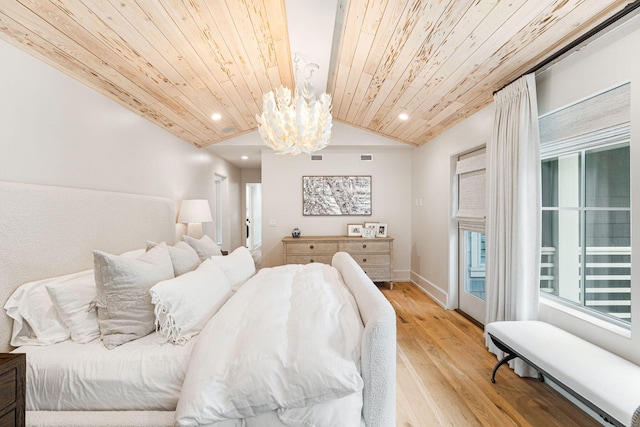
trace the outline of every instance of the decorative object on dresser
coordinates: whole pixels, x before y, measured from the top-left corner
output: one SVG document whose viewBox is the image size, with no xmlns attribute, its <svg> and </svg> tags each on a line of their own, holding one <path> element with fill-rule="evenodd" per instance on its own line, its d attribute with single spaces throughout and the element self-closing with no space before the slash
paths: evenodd
<svg viewBox="0 0 640 427">
<path fill-rule="evenodd" d="M 292 230 L 292 237 L 295 238 L 299 238 L 301 234 L 300 228 L 296 227 Z"/>
<path fill-rule="evenodd" d="M 361 237 L 370 239 L 371 238 L 375 238 L 376 234 L 377 226 L 365 226 L 362 230 L 362 235 Z"/>
<path fill-rule="evenodd" d="M 393 289 L 392 270 L 393 237 L 378 238 L 373 240 L 364 240 L 360 237 L 336 236 L 305 236 L 295 239 L 287 236 L 282 239 L 284 250 L 284 264 L 305 264 L 314 262 L 329 263 L 336 252 L 348 252 L 362 268 L 370 279 L 375 282 L 389 282 L 390 289 Z"/>
<path fill-rule="evenodd" d="M 0 353 L 0 426 L 25 426 L 25 387 L 24 387 L 26 367 L 26 358 L 25 354 L 16 354 Z"/>
<path fill-rule="evenodd" d="M 387 234 L 388 228 L 386 223 L 378 223 L 376 226 L 376 233 L 375 237 L 381 238 L 382 237 L 387 237 Z"/>
<path fill-rule="evenodd" d="M 349 224 L 347 227 L 347 235 L 350 237 L 361 237 L 362 235 L 362 224 Z"/>
<path fill-rule="evenodd" d="M 303 215 L 310 216 L 372 215 L 371 191 L 371 176 L 303 176 Z"/>
</svg>

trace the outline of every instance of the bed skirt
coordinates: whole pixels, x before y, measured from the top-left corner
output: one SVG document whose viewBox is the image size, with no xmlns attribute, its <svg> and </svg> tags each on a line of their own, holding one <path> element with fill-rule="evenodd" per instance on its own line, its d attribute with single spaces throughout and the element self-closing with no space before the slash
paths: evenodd
<svg viewBox="0 0 640 427">
<path fill-rule="evenodd" d="M 96 426 L 105 427 L 115 426 L 148 427 L 173 427 L 174 423 L 174 411 L 26 411 L 26 426 L 31 427 L 92 427 Z"/>
</svg>

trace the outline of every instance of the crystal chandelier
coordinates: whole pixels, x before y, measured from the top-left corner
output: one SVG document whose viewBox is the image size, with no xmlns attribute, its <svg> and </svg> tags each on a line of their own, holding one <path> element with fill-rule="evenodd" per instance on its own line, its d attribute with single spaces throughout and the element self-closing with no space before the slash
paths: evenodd
<svg viewBox="0 0 640 427">
<path fill-rule="evenodd" d="M 316 91 L 312 83 L 308 81 L 315 69 L 319 68 L 317 64 L 308 64 L 304 67 L 310 71 L 308 76 L 303 75 L 298 66 L 300 59 L 297 54 L 294 59 L 295 65 L 295 76 L 296 84 L 295 93 L 293 97 L 290 89 L 282 86 L 270 92 L 263 95 L 263 111 L 261 115 L 256 115 L 256 119 L 259 124 L 258 130 L 266 145 L 272 149 L 278 154 L 290 154 L 311 153 L 325 148 L 329 143 L 332 125 L 331 104 L 331 96 L 325 93 L 316 97 Z"/>
</svg>

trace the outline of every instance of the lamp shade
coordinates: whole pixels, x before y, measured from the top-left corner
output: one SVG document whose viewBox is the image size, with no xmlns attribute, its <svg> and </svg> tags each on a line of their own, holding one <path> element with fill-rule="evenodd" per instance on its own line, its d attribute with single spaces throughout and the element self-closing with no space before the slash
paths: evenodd
<svg viewBox="0 0 640 427">
<path fill-rule="evenodd" d="M 194 199 L 190 200 L 182 200 L 178 220 L 179 223 L 193 223 L 212 222 L 212 217 L 209 205 L 208 200 L 204 199 Z"/>
</svg>

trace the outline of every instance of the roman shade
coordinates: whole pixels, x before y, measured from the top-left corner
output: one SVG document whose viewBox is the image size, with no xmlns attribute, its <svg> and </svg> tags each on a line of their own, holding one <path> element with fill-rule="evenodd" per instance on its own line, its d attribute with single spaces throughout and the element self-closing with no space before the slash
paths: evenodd
<svg viewBox="0 0 640 427">
<path fill-rule="evenodd" d="M 539 120 L 541 158 L 545 159 L 598 146 L 605 144 L 610 145 L 630 141 L 630 84 L 628 82 L 541 116 Z"/>
<path fill-rule="evenodd" d="M 486 149 L 484 148 L 459 156 L 456 166 L 456 173 L 458 176 L 458 210 L 456 214 L 456 219 L 459 225 L 459 228 L 484 233 L 486 215 L 485 211 L 486 201 L 486 175 L 485 171 L 486 165 Z"/>
</svg>

